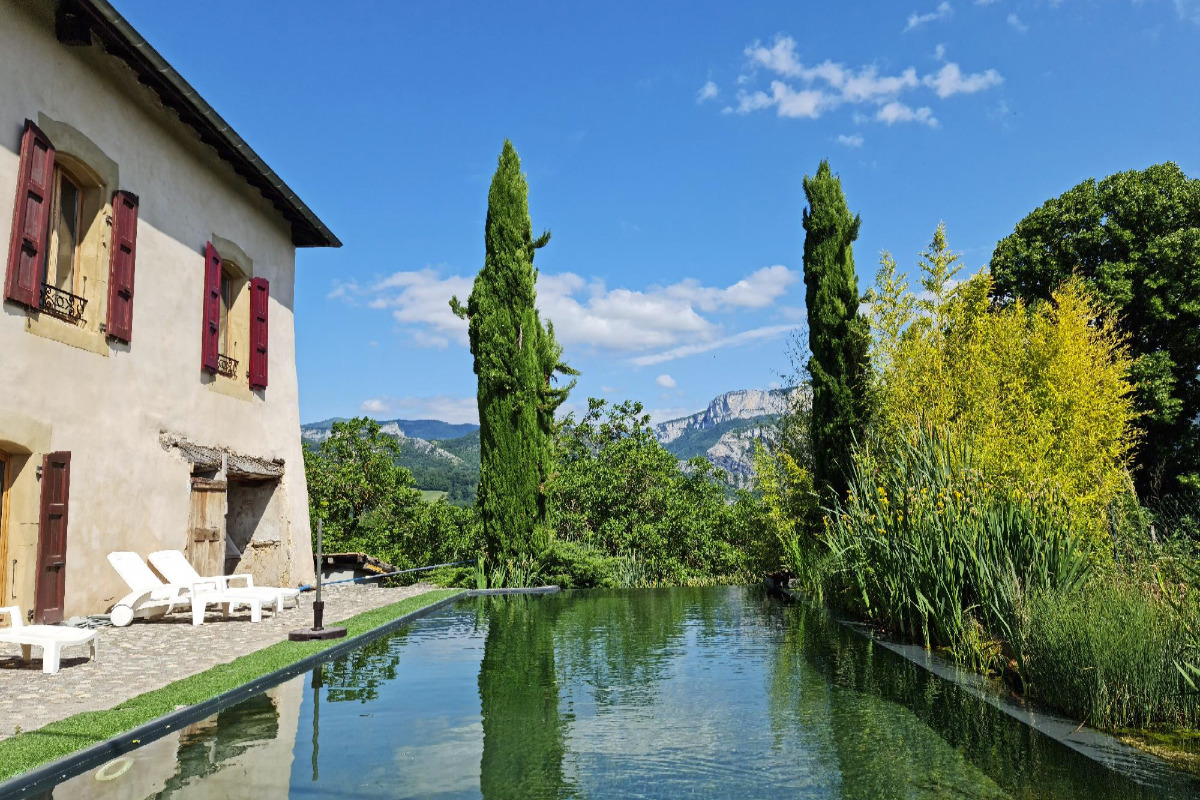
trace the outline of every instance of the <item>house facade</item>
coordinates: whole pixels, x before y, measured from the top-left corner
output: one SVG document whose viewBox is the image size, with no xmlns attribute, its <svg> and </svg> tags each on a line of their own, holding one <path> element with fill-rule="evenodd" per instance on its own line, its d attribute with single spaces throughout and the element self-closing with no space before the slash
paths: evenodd
<svg viewBox="0 0 1200 800">
<path fill-rule="evenodd" d="M 183 550 L 201 574 L 250 572 L 262 583 L 294 586 L 314 578 L 300 434 L 293 311 L 296 248 L 341 244 L 307 206 L 109 4 L 100 0 L 0 0 L 0 219 L 10 220 L 0 324 L 0 605 L 18 605 L 39 623 L 107 611 L 127 590 L 105 558 L 112 551 Z"/>
</svg>

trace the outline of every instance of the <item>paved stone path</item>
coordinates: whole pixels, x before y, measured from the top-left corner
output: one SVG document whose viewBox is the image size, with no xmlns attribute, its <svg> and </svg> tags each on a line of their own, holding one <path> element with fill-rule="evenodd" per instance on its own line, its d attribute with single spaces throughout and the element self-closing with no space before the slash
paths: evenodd
<svg viewBox="0 0 1200 800">
<path fill-rule="evenodd" d="M 290 630 L 312 626 L 312 591 L 301 594 L 299 609 L 290 607 L 278 616 L 264 610 L 261 623 L 250 623 L 248 610 L 225 619 L 211 611 L 204 626 L 192 627 L 188 609 L 154 622 L 137 620 L 127 628 L 99 628 L 99 663 L 87 658 L 87 646 L 64 648 L 59 674 L 47 676 L 41 672 L 40 649 L 34 648 L 32 662 L 22 663 L 18 645 L 0 644 L 0 740 L 82 712 L 109 709 L 130 698 L 286 639 Z M 328 624 L 437 588 L 426 584 L 395 588 L 349 585 L 325 588 L 325 619 Z"/>
</svg>

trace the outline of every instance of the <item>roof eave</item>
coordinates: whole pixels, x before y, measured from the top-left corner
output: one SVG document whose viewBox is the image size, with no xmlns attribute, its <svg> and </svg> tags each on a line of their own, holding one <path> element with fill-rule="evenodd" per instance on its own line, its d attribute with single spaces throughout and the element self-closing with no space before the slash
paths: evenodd
<svg viewBox="0 0 1200 800">
<path fill-rule="evenodd" d="M 195 130 L 202 141 L 215 149 L 220 157 L 229 163 L 237 173 L 271 202 L 290 224 L 295 247 L 340 247 L 342 243 L 297 195 L 167 61 L 105 0 L 62 0 L 59 11 L 81 14 L 89 30 L 98 37 L 106 52 L 123 60 L 136 74 L 139 81 L 154 91 L 165 106 L 174 110 L 182 122 Z"/>
</svg>

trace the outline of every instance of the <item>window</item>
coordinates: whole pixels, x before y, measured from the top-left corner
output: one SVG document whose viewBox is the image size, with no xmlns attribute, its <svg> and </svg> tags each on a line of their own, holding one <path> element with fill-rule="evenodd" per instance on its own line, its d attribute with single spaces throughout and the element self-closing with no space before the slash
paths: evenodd
<svg viewBox="0 0 1200 800">
<path fill-rule="evenodd" d="M 125 343 L 131 342 L 138 196 L 118 188 L 118 166 L 84 135 L 65 123 L 42 119 L 45 131 L 27 119 L 21 141 L 16 205 L 3 297 L 31 310 L 27 331 L 103 355 L 108 355 L 107 337 Z"/>
<path fill-rule="evenodd" d="M 230 340 L 230 311 L 233 307 L 236 298 L 235 287 L 235 280 L 227 265 L 223 265 L 221 277 L 221 296 L 219 330 L 219 353 L 228 357 L 232 352 Z"/>
<path fill-rule="evenodd" d="M 44 283 L 61 291 L 76 294 L 80 293 L 76 280 L 78 273 L 83 190 L 65 169 L 56 166 L 54 183 L 55 193 L 52 208 L 52 230 Z"/>
<path fill-rule="evenodd" d="M 246 282 L 237 264 L 223 259 L 220 280 L 220 298 L 218 332 L 218 374 L 233 378 L 238 377 L 239 365 L 246 366 L 246 355 L 244 351 L 245 327 L 239 316 L 244 312 L 241 294 Z"/>
</svg>

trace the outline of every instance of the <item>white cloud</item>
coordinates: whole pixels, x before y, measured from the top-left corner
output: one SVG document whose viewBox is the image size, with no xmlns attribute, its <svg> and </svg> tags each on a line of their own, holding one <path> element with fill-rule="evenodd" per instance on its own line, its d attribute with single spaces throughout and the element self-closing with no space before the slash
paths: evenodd
<svg viewBox="0 0 1200 800">
<path fill-rule="evenodd" d="M 899 122 L 917 122 L 932 127 L 937 127 L 939 123 L 937 119 L 933 117 L 931 108 L 925 107 L 914 109 L 900 102 L 894 101 L 881 107 L 876 115 L 876 119 L 890 126 Z"/>
<path fill-rule="evenodd" d="M 698 92 L 696 102 L 699 104 L 717 98 L 719 94 L 719 89 L 716 83 L 709 79 L 701 88 Z"/>
<path fill-rule="evenodd" d="M 1000 1 L 1001 0 L 974 0 L 974 5 L 985 6 L 990 5 Z"/>
<path fill-rule="evenodd" d="M 775 307 L 800 279 L 799 274 L 780 264 L 761 268 L 727 286 L 710 286 L 690 278 L 665 286 L 650 286 L 643 289 L 610 288 L 601 280 L 588 280 L 574 273 L 540 274 L 537 284 L 537 304 L 543 318 L 553 321 L 558 340 L 565 345 L 626 354 L 671 348 L 684 342 L 710 342 L 726 334 L 718 315 L 744 310 L 762 311 Z M 390 311 L 403 332 L 418 346 L 441 349 L 467 343 L 467 323 L 452 314 L 447 303 L 453 294 L 465 302 L 471 290 L 474 278 L 443 274 L 439 268 L 396 272 L 367 287 L 343 288 L 341 297 L 356 303 L 361 301 L 370 308 Z"/>
<path fill-rule="evenodd" d="M 364 401 L 360 406 L 360 410 L 364 413 L 374 415 L 385 414 L 392 409 L 385 398 L 371 398 Z"/>
<path fill-rule="evenodd" d="M 1002 77 L 995 69 L 989 69 L 981 73 L 963 74 L 958 64 L 954 62 L 948 62 L 937 73 L 928 75 L 923 78 L 924 85 L 935 90 L 938 97 L 944 99 L 957 94 L 970 94 L 990 88 L 1004 82 Z"/>
<path fill-rule="evenodd" d="M 690 356 L 728 347 L 740 345 L 781 336 L 801 326 L 795 324 L 762 327 L 705 342 L 684 345 L 660 352 L 631 358 L 630 363 L 639 366 L 651 366 Z"/>
<path fill-rule="evenodd" d="M 425 397 L 393 397 L 383 396 L 365 401 L 359 406 L 362 412 L 372 415 L 386 414 L 393 418 L 416 419 L 435 419 L 456 424 L 478 422 L 478 412 L 477 399 L 473 397 L 458 397 L 442 395 Z"/>
<path fill-rule="evenodd" d="M 655 383 L 662 388 L 671 389 L 676 388 L 677 384 L 676 380 L 668 374 L 661 374 L 655 379 Z"/>
<path fill-rule="evenodd" d="M 845 134 L 840 134 L 835 138 L 838 143 L 851 148 L 858 148 L 862 146 L 864 142 L 863 136 L 856 134 L 849 135 Z"/>
<path fill-rule="evenodd" d="M 774 108 L 778 117 L 815 119 L 843 105 L 873 105 L 879 108 L 872 118 L 890 124 L 901 121 L 918 121 L 933 127 L 937 124 L 931 108 L 921 107 L 914 110 L 899 100 L 903 94 L 925 87 L 934 90 L 942 100 L 955 94 L 979 92 L 1003 81 L 997 70 L 989 69 L 979 73 L 964 74 L 957 63 L 945 63 L 938 72 L 920 77 L 913 66 L 892 74 L 883 74 L 874 63 L 855 68 L 828 59 L 812 66 L 806 65 L 800 58 L 795 40 L 790 36 L 779 34 L 769 46 L 757 40 L 743 51 L 749 59 L 752 74 L 762 69 L 772 75 L 766 88 L 755 89 L 748 85 L 737 90 L 736 105 L 724 106 L 722 113 L 748 114 Z M 946 47 L 939 43 L 934 52 L 934 59 L 945 62 Z M 934 14 L 944 16 L 950 13 L 948 3 L 943 3 Z M 854 120 L 869 120 L 873 116 L 855 111 Z M 740 87 L 753 79 L 743 73 L 737 81 Z"/>
<path fill-rule="evenodd" d="M 904 32 L 911 31 L 931 22 L 947 18 L 953 14 L 953 10 L 950 2 L 941 2 L 934 11 L 923 14 L 919 14 L 915 11 L 908 17 L 906 26 Z"/>
<path fill-rule="evenodd" d="M 1028 25 L 1022 22 L 1022 21 L 1016 13 L 1010 13 L 1007 17 L 1007 22 L 1010 27 L 1021 33 L 1025 33 L 1029 30 Z"/>
</svg>

